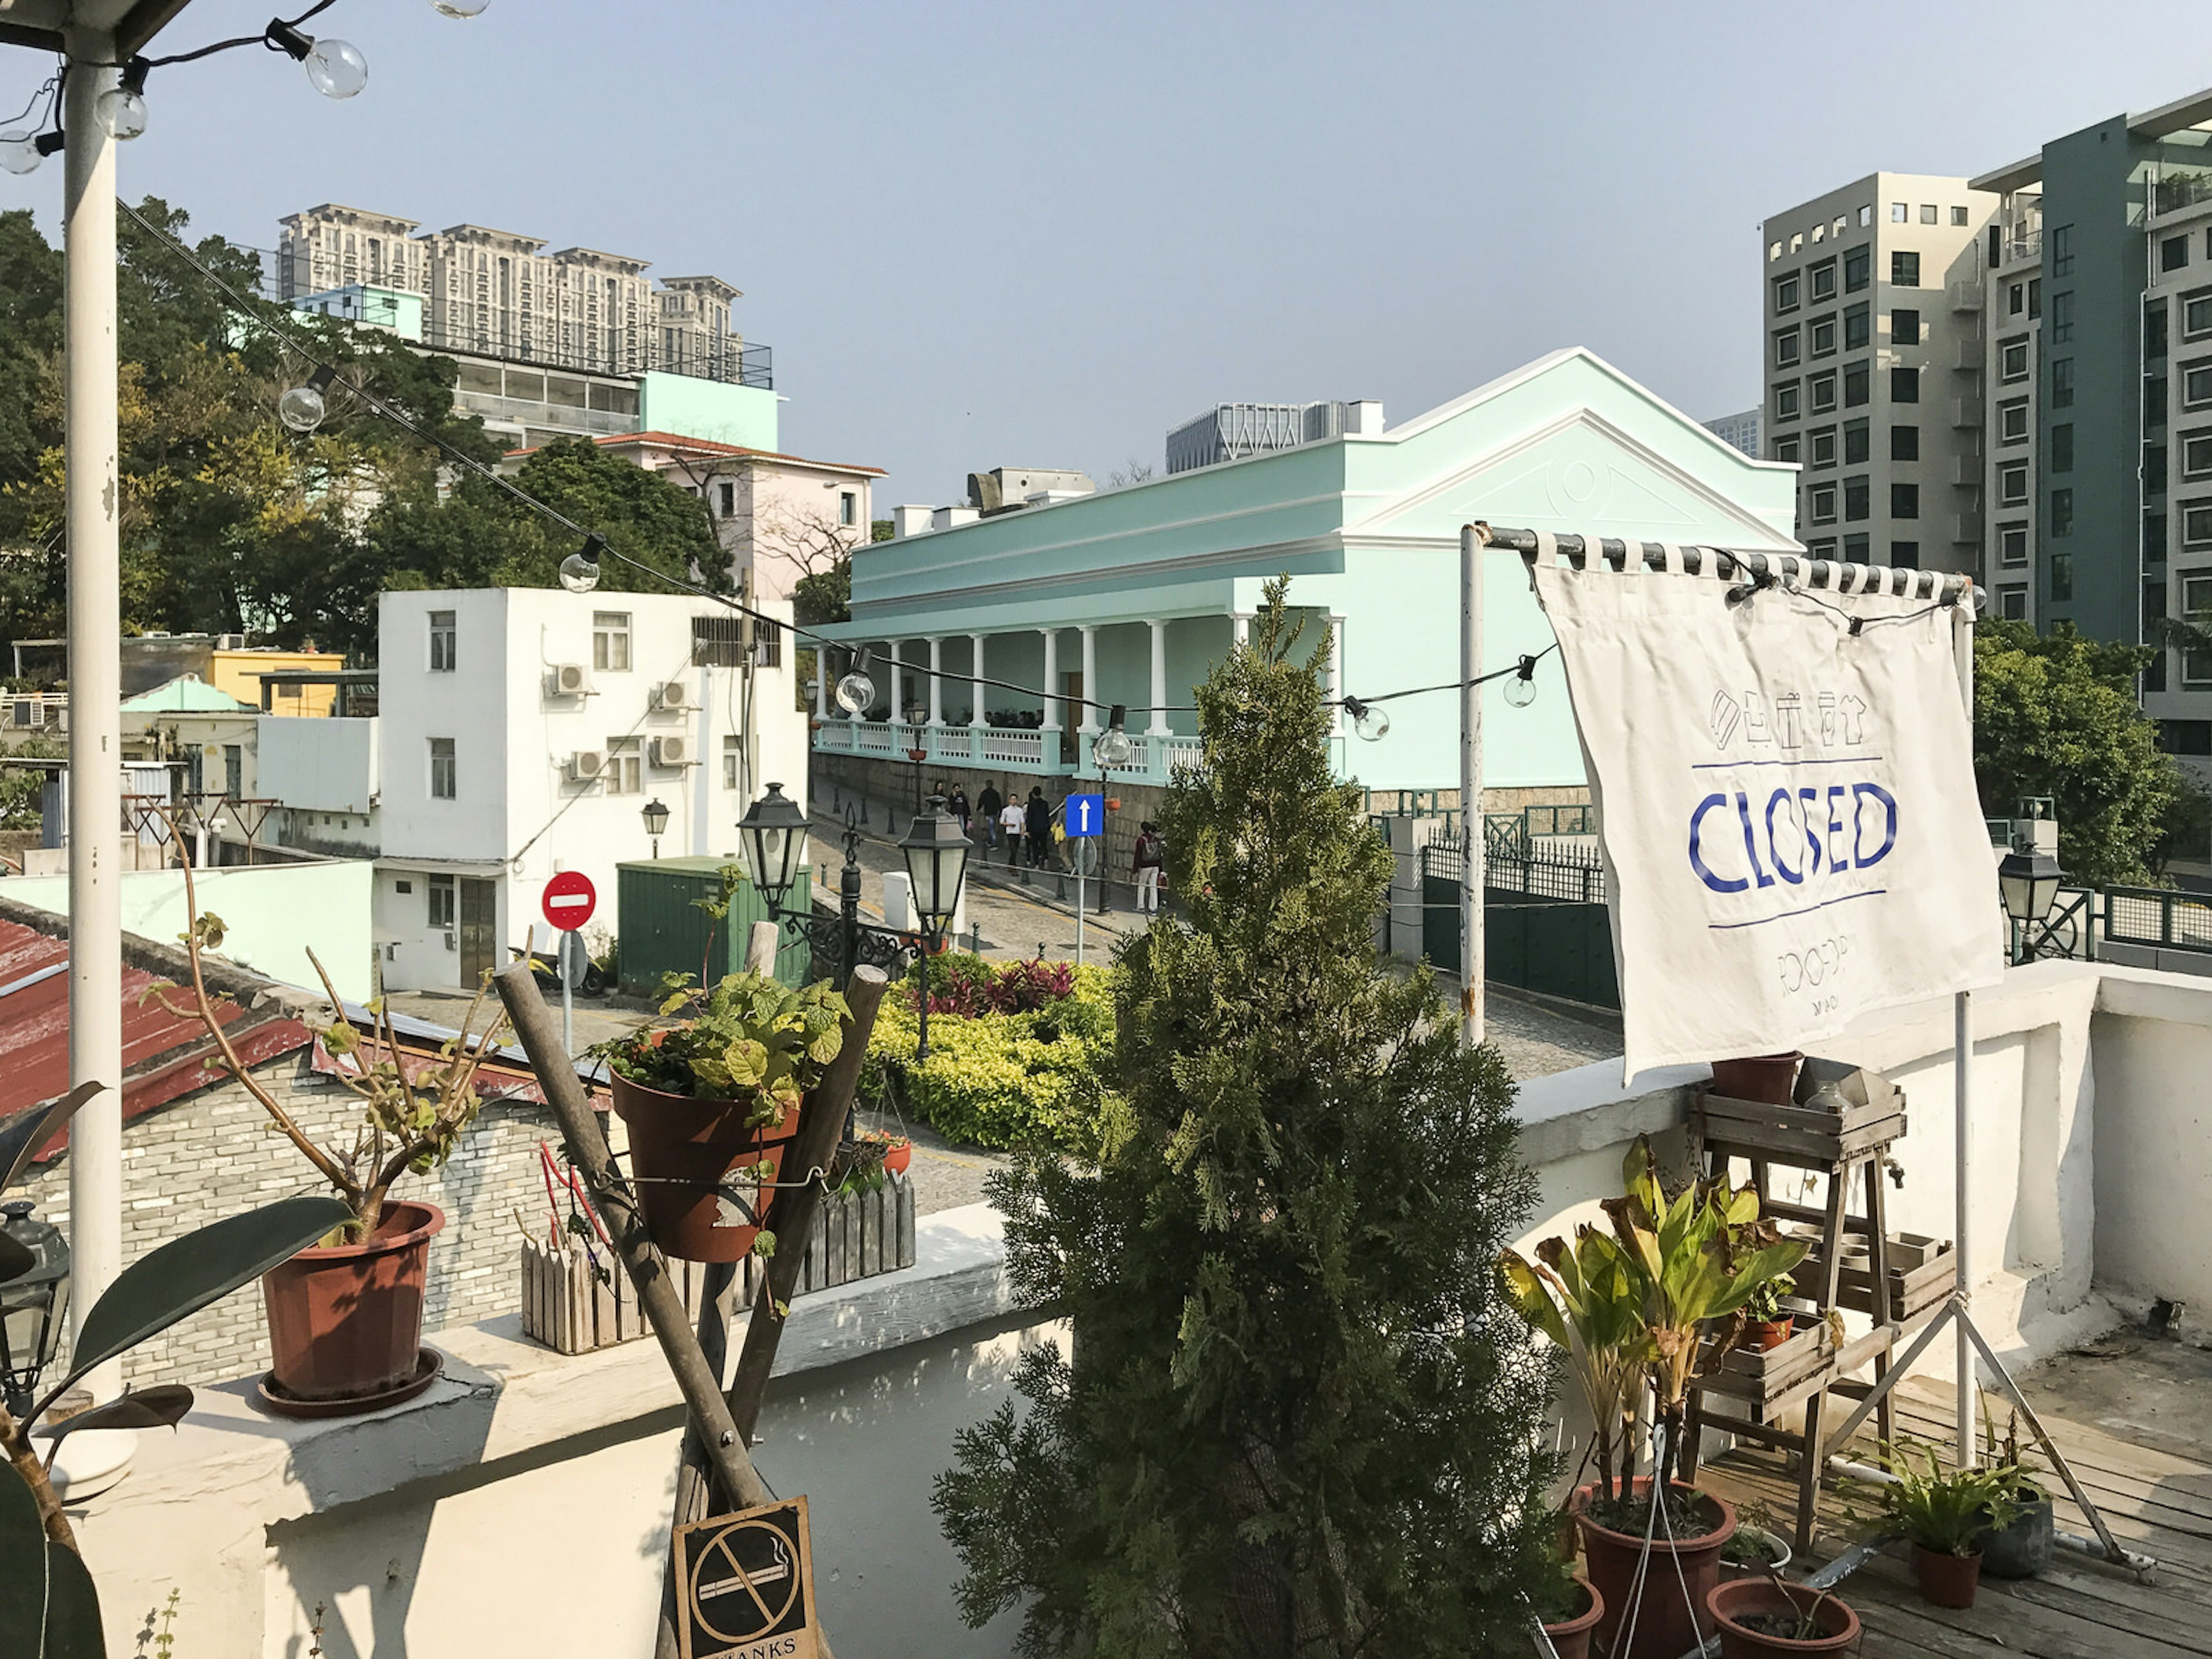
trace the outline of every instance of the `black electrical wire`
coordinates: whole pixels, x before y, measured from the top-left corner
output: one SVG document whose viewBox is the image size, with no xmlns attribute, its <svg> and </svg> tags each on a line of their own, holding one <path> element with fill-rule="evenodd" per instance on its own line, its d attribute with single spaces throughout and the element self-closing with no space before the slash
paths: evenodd
<svg viewBox="0 0 2212 1659">
<path fill-rule="evenodd" d="M 1525 668 L 1532 670 L 1534 665 L 1559 648 L 1556 641 L 1541 652 L 1520 659 L 1514 664 L 1467 681 L 1456 681 L 1381 694 L 1354 699 L 1363 704 L 1370 704 L 1445 690 L 1457 690 L 1478 686 L 1502 678 L 1522 674 Z"/>
<path fill-rule="evenodd" d="M 337 0 L 319 0 L 295 18 L 273 20 L 272 27 L 254 35 L 233 38 L 183 52 L 145 60 L 149 69 L 203 59 L 223 52 L 258 45 L 264 45 L 273 51 L 283 51 L 270 37 L 275 26 L 295 28 L 334 5 Z"/>
</svg>

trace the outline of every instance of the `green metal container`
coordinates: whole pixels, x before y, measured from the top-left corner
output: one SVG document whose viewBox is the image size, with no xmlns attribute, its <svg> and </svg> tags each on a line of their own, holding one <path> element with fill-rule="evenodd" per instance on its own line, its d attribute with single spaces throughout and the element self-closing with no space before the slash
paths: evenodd
<svg viewBox="0 0 2212 1659">
<path fill-rule="evenodd" d="M 748 880 L 740 880 L 726 917 L 714 918 L 698 907 L 702 902 L 718 902 L 730 860 L 702 855 L 617 865 L 617 924 L 620 988 L 639 996 L 658 994 L 665 973 L 687 974 L 710 984 L 743 968 L 745 945 L 754 921 L 771 920 L 765 901 Z M 805 939 L 786 926 L 777 961 L 776 978 L 794 988 L 808 982 L 811 956 Z M 800 915 L 811 914 L 811 871 L 802 865 L 786 904 Z"/>
</svg>

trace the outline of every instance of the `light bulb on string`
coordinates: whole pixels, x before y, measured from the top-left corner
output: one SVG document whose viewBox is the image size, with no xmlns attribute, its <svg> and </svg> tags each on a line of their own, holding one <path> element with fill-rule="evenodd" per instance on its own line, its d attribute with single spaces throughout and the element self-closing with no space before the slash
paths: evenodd
<svg viewBox="0 0 2212 1659">
<path fill-rule="evenodd" d="M 306 384 L 290 388 L 281 396 L 277 406 L 278 418 L 289 429 L 304 435 L 317 430 L 327 414 L 325 392 L 335 378 L 334 371 L 326 367 L 317 368 Z"/>
<path fill-rule="evenodd" d="M 35 135 L 21 131 L 12 131 L 0 136 L 0 169 L 15 175 L 26 175 L 36 170 L 43 158 L 42 153 L 37 147 Z"/>
<path fill-rule="evenodd" d="M 358 94 L 365 87 L 369 74 L 364 55 L 350 43 L 333 38 L 317 39 L 280 20 L 272 21 L 264 32 L 264 41 L 270 49 L 283 52 L 301 63 L 316 90 L 334 100 L 344 100 Z"/>
<path fill-rule="evenodd" d="M 1536 692 L 1533 674 L 1536 660 L 1533 656 L 1524 655 L 1520 658 L 1517 672 L 1505 681 L 1503 690 L 1504 699 L 1510 707 L 1524 708 L 1534 702 Z"/>
<path fill-rule="evenodd" d="M 595 533 L 590 536 L 582 549 L 568 556 L 559 568 L 559 580 L 563 588 L 571 592 L 586 593 L 595 590 L 600 577 L 599 558 L 606 545 L 605 537 Z"/>
<path fill-rule="evenodd" d="M 1092 749 L 1093 759 L 1103 774 L 1105 770 L 1127 767 L 1134 757 L 1134 745 L 1124 729 L 1127 708 L 1121 705 L 1113 705 L 1110 710 L 1108 729 L 1095 739 Z"/>
<path fill-rule="evenodd" d="M 1352 716 L 1352 726 L 1355 735 L 1364 741 L 1375 742 L 1386 736 L 1391 727 L 1388 714 L 1379 707 L 1347 696 L 1343 701 L 1343 708 Z"/>
<path fill-rule="evenodd" d="M 434 9 L 442 15 L 449 18 L 465 21 L 479 15 L 487 9 L 490 0 L 430 0 Z"/>
<path fill-rule="evenodd" d="M 125 67 L 118 85 L 103 91 L 96 102 L 96 113 L 103 127 L 118 141 L 128 141 L 143 134 L 147 123 L 147 107 L 143 93 L 151 65 L 143 57 L 134 57 Z"/>
<path fill-rule="evenodd" d="M 865 652 L 836 684 L 836 697 L 838 703 L 849 715 L 860 716 L 873 705 L 876 695 L 876 684 L 865 671 L 868 658 Z"/>
</svg>

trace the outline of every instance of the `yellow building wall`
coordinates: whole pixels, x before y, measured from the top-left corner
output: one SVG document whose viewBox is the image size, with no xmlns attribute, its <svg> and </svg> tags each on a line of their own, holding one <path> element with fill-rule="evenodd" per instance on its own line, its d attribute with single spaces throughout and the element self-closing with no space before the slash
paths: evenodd
<svg viewBox="0 0 2212 1659">
<path fill-rule="evenodd" d="M 210 684 L 258 709 L 262 702 L 262 675 L 276 670 L 337 671 L 345 665 L 343 653 L 256 649 L 216 650 L 211 653 Z M 296 688 L 298 696 L 287 696 L 280 686 L 269 711 L 276 715 L 326 716 L 334 706 L 337 692 L 335 685 L 307 685 Z"/>
</svg>

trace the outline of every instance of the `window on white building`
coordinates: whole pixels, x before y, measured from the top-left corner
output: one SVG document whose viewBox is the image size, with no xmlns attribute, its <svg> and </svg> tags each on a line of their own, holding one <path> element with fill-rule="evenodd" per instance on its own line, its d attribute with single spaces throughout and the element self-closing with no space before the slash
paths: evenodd
<svg viewBox="0 0 2212 1659">
<path fill-rule="evenodd" d="M 607 762 L 605 775 L 605 793 L 610 796 L 641 793 L 642 738 L 635 733 L 609 738 L 606 746 Z"/>
<path fill-rule="evenodd" d="M 721 748 L 721 767 L 722 787 L 726 791 L 736 791 L 739 787 L 739 766 L 742 755 L 741 739 L 734 734 L 723 736 Z"/>
<path fill-rule="evenodd" d="M 452 928 L 457 925 L 457 893 L 456 878 L 450 875 L 431 875 L 427 881 L 428 926 L 433 928 Z"/>
<path fill-rule="evenodd" d="M 2212 475 L 2212 432 L 2185 434 L 2181 440 L 2183 474 L 2193 479 Z"/>
<path fill-rule="evenodd" d="M 842 491 L 839 499 L 839 521 L 841 526 L 848 526 L 855 525 L 857 521 L 857 491 Z"/>
<path fill-rule="evenodd" d="M 734 483 L 724 480 L 719 484 L 720 516 L 726 520 L 735 516 L 736 491 Z"/>
<path fill-rule="evenodd" d="M 2192 339 L 2212 332 L 2212 291 L 2185 297 L 2182 302 L 2184 337 Z"/>
<path fill-rule="evenodd" d="M 430 738 L 428 741 L 429 762 L 429 793 L 433 799 L 454 799 L 457 795 L 457 762 L 455 740 L 449 738 Z"/>
<path fill-rule="evenodd" d="M 2027 531 L 2024 523 L 2000 526 L 2000 562 L 2006 565 L 2019 565 L 2026 563 L 2027 557 Z"/>
<path fill-rule="evenodd" d="M 2030 435 L 2029 406 L 2025 398 L 2001 404 L 1998 412 L 1999 439 L 2001 443 L 2008 444 L 2025 442 Z"/>
<path fill-rule="evenodd" d="M 2007 586 L 1997 589 L 1998 613 L 2002 619 L 2015 620 L 2025 620 L 2027 616 L 2027 591 L 2024 586 Z"/>
<path fill-rule="evenodd" d="M 456 665 L 456 611 L 447 610 L 428 612 L 428 668 L 434 672 L 453 672 Z"/>
<path fill-rule="evenodd" d="M 599 672 L 628 672 L 631 666 L 630 613 L 597 611 L 593 614 L 593 668 Z"/>
</svg>

